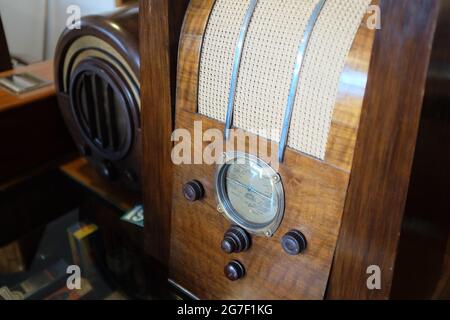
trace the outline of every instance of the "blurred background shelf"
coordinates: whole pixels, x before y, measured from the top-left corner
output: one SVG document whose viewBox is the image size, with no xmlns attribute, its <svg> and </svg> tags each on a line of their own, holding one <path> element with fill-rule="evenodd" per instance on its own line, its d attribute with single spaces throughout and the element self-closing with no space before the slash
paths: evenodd
<svg viewBox="0 0 450 320">
<path fill-rule="evenodd" d="M 120 210 L 125 212 L 130 210 L 142 201 L 139 193 L 128 191 L 120 188 L 101 176 L 89 162 L 83 156 L 72 161 L 66 163 L 60 166 L 60 170 L 69 177 L 110 204 Z"/>
</svg>

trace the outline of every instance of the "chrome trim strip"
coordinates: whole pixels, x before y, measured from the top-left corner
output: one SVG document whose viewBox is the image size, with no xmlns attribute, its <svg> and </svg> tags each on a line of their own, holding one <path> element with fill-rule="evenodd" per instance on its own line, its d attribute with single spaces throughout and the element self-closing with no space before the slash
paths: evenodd
<svg viewBox="0 0 450 320">
<path fill-rule="evenodd" d="M 327 0 L 319 0 L 314 9 L 309 19 L 306 29 L 299 47 L 292 80 L 289 93 L 282 130 L 282 131 L 278 153 L 278 158 L 281 164 L 284 160 L 285 151 L 287 146 L 290 127 L 296 95 L 300 78 L 300 73 L 303 66 L 304 59 L 314 27 Z"/>
<path fill-rule="evenodd" d="M 192 293 L 186 289 L 182 287 L 177 283 L 171 279 L 168 279 L 169 284 L 176 288 L 178 290 L 189 298 L 193 300 L 200 300 L 199 298 Z"/>
<path fill-rule="evenodd" d="M 224 135 L 227 141 L 230 136 L 230 130 L 232 126 L 234 109 L 235 98 L 238 78 L 242 54 L 246 36 L 249 28 L 250 23 L 254 13 L 258 0 L 251 0 L 242 24 L 235 52 L 231 81 L 227 111 L 225 129 Z"/>
</svg>

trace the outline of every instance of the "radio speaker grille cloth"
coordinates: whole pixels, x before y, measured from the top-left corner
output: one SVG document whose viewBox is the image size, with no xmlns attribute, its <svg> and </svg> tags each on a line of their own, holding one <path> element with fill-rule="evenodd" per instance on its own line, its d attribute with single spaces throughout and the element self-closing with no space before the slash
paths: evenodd
<svg viewBox="0 0 450 320">
<path fill-rule="evenodd" d="M 311 15 L 318 0 L 260 0 L 253 14 L 246 37 L 239 70 L 234 108 L 234 126 L 278 142 L 280 135 L 297 53 Z M 313 30 L 304 60 L 295 102 L 288 143 L 289 147 L 319 159 L 324 159 L 341 74 L 345 66 L 346 59 L 364 15 L 371 2 L 370 0 L 328 0 L 322 10 Z M 250 0 L 216 0 L 204 37 L 200 64 L 199 91 L 199 113 L 225 123 L 235 50 L 241 28 Z"/>
</svg>

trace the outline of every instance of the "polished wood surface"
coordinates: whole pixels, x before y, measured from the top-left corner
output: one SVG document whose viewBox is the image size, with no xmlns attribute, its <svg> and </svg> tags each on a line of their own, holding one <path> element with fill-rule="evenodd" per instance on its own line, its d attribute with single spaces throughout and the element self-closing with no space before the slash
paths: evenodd
<svg viewBox="0 0 450 320">
<path fill-rule="evenodd" d="M 349 172 L 351 171 L 360 122 L 366 83 L 371 57 L 372 48 L 375 32 L 362 26 L 356 36 L 348 56 L 344 70 L 341 76 L 337 99 L 335 105 L 328 141 L 325 162 Z M 356 74 L 361 78 L 358 80 L 354 79 Z M 368 15 L 363 20 L 367 21 Z"/>
<path fill-rule="evenodd" d="M 376 33 L 358 141 L 356 146 L 354 165 L 339 238 L 328 290 L 328 299 L 386 299 L 390 297 L 395 264 L 408 190 L 418 131 L 431 48 L 441 1 L 380 0 L 381 11 L 383 15 L 383 28 Z M 373 264 L 381 268 L 381 290 L 367 290 L 367 268 Z M 417 259 L 421 258 L 418 251 Z"/>
<path fill-rule="evenodd" d="M 450 203 L 449 199 L 450 183 L 450 148 L 445 147 L 450 145 L 450 79 L 444 70 L 450 68 L 450 1 L 442 2 L 433 44 L 430 63 L 427 78 L 424 101 L 416 147 L 404 218 L 395 266 L 391 298 L 398 299 L 432 299 L 438 287 L 443 286 L 448 279 L 450 268 L 446 260 L 446 250 L 450 232 Z"/>
<path fill-rule="evenodd" d="M 221 250 L 220 244 L 230 223 L 217 212 L 217 203 L 215 197 L 215 166 L 201 165 L 183 165 L 176 168 L 174 179 L 170 278 L 202 299 L 323 299 L 339 229 L 348 182 L 349 175 L 344 171 L 288 150 L 285 161 L 280 167 L 279 172 L 282 177 L 286 199 L 286 212 L 281 226 L 273 238 L 252 237 L 252 247 L 247 253 L 228 255 Z M 280 243 L 282 236 L 292 229 L 296 229 L 302 232 L 308 240 L 308 248 L 305 253 L 295 257 L 289 256 L 284 252 Z M 223 124 L 183 110 L 177 114 L 177 126 L 187 129 L 193 134 L 194 130 L 193 121 L 203 121 L 203 131 L 213 128 L 223 129 Z M 191 204 L 183 197 L 183 184 L 194 179 L 200 180 L 205 189 L 205 199 Z M 223 270 L 226 264 L 233 259 L 241 261 L 248 270 L 245 278 L 236 282 L 230 282 L 224 275 Z"/>
<path fill-rule="evenodd" d="M 253 245 L 248 253 L 228 256 L 220 250 L 220 243 L 229 223 L 218 214 L 214 188 L 215 166 L 201 165 L 183 165 L 174 167 L 174 174 L 170 274 L 170 278 L 202 299 L 320 299 L 324 297 L 339 231 L 350 174 L 365 90 L 364 84 L 343 80 L 351 78 L 352 71 L 367 76 L 375 32 L 362 25 L 349 55 L 340 84 L 325 162 L 318 161 L 288 148 L 285 163 L 281 164 L 280 171 L 285 187 L 287 207 L 283 223 L 273 238 L 253 237 Z M 212 128 L 223 130 L 223 124 L 197 114 L 198 70 L 203 35 L 214 0 L 192 0 L 185 21 L 180 44 L 177 100 L 176 127 L 190 130 L 192 135 L 194 121 L 203 121 L 203 131 Z M 297 229 L 304 233 L 308 240 L 308 249 L 304 254 L 292 258 L 285 254 L 280 244 L 281 237 L 291 229 Z M 207 193 L 204 200 L 191 204 L 184 199 L 181 191 L 184 183 L 194 179 L 201 181 Z M 223 275 L 223 267 L 234 258 L 243 262 L 248 269 L 245 279 L 232 283 Z"/>
<path fill-rule="evenodd" d="M 169 255 L 170 220 L 172 185 L 171 136 L 173 129 L 173 113 L 175 80 L 179 33 L 188 0 L 141 0 L 140 4 L 141 74 L 141 90 L 143 149 L 143 189 L 145 209 L 145 238 L 147 253 L 167 268 Z"/>
<path fill-rule="evenodd" d="M 86 158 L 81 157 L 66 163 L 60 166 L 60 170 L 69 177 L 116 208 L 125 212 L 129 211 L 141 202 L 141 193 L 128 191 L 115 184 L 112 183 L 100 175 L 93 165 L 88 162 Z"/>
<path fill-rule="evenodd" d="M 51 97 L 55 95 L 55 89 L 53 84 L 28 93 L 17 95 L 8 91 L 0 86 L 0 112 L 4 112 L 13 108 L 18 107 L 40 100 Z M 31 73 L 45 80 L 53 82 L 53 62 L 49 60 L 43 62 L 22 67 L 0 73 L 0 77 L 9 76 L 13 74 L 24 73 L 24 72 Z"/>
</svg>

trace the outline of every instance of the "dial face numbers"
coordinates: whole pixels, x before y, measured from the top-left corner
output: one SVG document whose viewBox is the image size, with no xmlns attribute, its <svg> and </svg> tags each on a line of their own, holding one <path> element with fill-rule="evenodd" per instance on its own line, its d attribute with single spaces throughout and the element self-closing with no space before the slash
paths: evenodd
<svg viewBox="0 0 450 320">
<path fill-rule="evenodd" d="M 253 156 L 246 154 L 240 153 L 238 154 L 228 154 L 226 162 L 218 168 L 216 181 L 217 197 L 219 204 L 219 210 L 234 224 L 241 226 L 251 233 L 272 236 L 279 226 L 283 217 L 284 211 L 284 192 L 280 176 L 268 165 L 261 160 Z"/>
<path fill-rule="evenodd" d="M 275 217 L 278 210 L 278 201 L 276 192 L 274 190 L 273 180 L 262 167 L 250 161 L 248 164 L 233 164 L 228 166 L 225 176 L 226 180 L 226 190 L 230 204 L 235 211 L 238 212 L 242 219 L 253 224 L 266 224 L 271 222 Z"/>
</svg>

